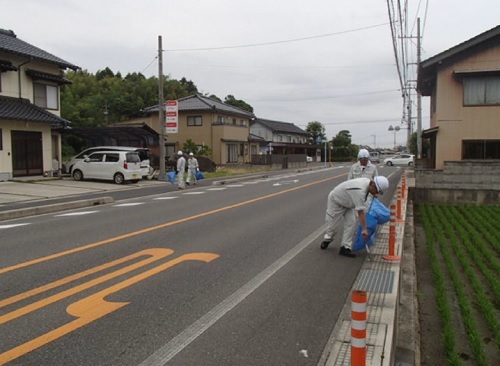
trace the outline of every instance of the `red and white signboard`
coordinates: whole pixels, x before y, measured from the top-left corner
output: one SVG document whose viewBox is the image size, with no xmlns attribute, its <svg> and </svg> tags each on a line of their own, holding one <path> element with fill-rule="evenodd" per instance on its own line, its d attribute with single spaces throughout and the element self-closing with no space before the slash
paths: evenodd
<svg viewBox="0 0 500 366">
<path fill-rule="evenodd" d="M 166 132 L 167 134 L 171 134 L 178 133 L 178 101 L 176 100 L 167 100 L 165 103 L 165 124 Z"/>
</svg>

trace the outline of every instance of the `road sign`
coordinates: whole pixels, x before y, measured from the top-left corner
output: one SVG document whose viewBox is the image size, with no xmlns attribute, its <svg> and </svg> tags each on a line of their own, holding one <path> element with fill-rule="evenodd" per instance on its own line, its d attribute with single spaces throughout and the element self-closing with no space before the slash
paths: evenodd
<svg viewBox="0 0 500 366">
<path fill-rule="evenodd" d="M 165 103 L 165 121 L 166 133 L 169 134 L 178 133 L 178 101 L 176 100 L 167 100 Z"/>
</svg>

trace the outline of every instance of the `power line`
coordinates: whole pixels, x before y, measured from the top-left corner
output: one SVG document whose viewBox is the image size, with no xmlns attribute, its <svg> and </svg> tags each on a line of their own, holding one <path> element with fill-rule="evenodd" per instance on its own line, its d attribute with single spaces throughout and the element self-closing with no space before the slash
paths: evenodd
<svg viewBox="0 0 500 366">
<path fill-rule="evenodd" d="M 328 37 L 360 31 L 380 27 L 386 25 L 390 23 L 383 23 L 349 30 L 332 33 L 293 39 L 287 40 L 269 42 L 249 44 L 242 45 L 228 46 L 213 47 L 203 48 L 179 49 L 170 49 L 164 50 L 170 52 L 177 52 L 181 51 L 185 52 L 198 51 L 206 51 L 228 49 L 255 47 L 265 46 L 279 44 L 297 42 L 308 40 Z"/>
</svg>

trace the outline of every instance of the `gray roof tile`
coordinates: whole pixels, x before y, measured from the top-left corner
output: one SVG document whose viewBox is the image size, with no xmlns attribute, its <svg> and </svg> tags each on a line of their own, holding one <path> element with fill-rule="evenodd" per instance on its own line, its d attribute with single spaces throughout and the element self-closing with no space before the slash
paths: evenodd
<svg viewBox="0 0 500 366">
<path fill-rule="evenodd" d="M 69 126 L 71 122 L 55 115 L 31 103 L 26 99 L 0 96 L 0 120 L 13 120 L 35 122 L 46 123 L 51 124 L 51 128 L 61 128 Z"/>
<path fill-rule="evenodd" d="M 304 135 L 308 135 L 308 133 L 300 128 L 296 126 L 292 123 L 276 121 L 269 120 L 258 118 L 251 124 L 259 123 L 265 126 L 274 132 L 289 133 Z"/>
<path fill-rule="evenodd" d="M 215 112 L 224 113 L 241 116 L 249 118 L 253 118 L 254 114 L 250 112 L 244 110 L 237 107 L 232 106 L 204 96 L 200 94 L 197 94 L 178 99 L 179 112 L 184 111 L 209 111 L 211 110 Z M 143 109 L 143 113 L 151 113 L 158 112 L 158 105 L 154 105 Z"/>
<path fill-rule="evenodd" d="M 79 69 L 79 67 L 68 62 L 43 50 L 17 38 L 16 34 L 11 30 L 0 29 L 0 51 L 7 53 L 35 59 L 41 61 L 54 64 L 63 69 L 69 68 L 75 70 Z"/>
</svg>

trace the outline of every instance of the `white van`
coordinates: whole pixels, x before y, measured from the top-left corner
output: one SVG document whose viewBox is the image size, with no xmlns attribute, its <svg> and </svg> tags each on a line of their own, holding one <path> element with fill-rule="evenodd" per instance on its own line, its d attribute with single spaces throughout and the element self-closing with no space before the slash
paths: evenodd
<svg viewBox="0 0 500 366">
<path fill-rule="evenodd" d="M 127 151 L 138 152 L 141 162 L 142 178 L 148 178 L 152 176 L 153 170 L 150 164 L 150 150 L 147 148 L 143 148 L 120 146 L 96 146 L 84 150 L 70 159 L 69 161 L 63 164 L 64 172 L 68 174 L 72 175 L 73 167 L 77 161 L 81 161 L 87 156 L 94 152 L 105 151 Z"/>
<path fill-rule="evenodd" d="M 130 181 L 135 184 L 142 178 L 141 161 L 138 153 L 131 151 L 98 151 L 90 154 L 83 159 L 75 163 L 72 168 L 72 176 L 76 181 L 80 181 L 84 179 L 90 179 L 111 180 L 118 184 L 122 184 L 126 181 Z"/>
<path fill-rule="evenodd" d="M 373 163 L 380 163 L 380 153 L 375 151 L 371 152 L 370 153 L 370 161 Z"/>
</svg>

